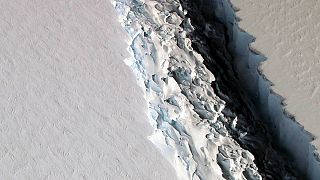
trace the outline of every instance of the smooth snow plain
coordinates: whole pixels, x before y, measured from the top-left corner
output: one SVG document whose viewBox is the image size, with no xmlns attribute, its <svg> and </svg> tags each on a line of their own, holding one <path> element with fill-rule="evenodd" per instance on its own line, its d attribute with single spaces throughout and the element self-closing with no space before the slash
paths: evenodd
<svg viewBox="0 0 320 180">
<path fill-rule="evenodd" d="M 112 4 L 108 1 L 88 0 L 69 1 L 65 0 L 38 0 L 34 1 L 24 0 L 0 0 L 0 7 L 0 115 L 0 179 L 175 179 L 174 170 L 147 138 L 152 132 L 147 116 L 147 107 L 141 89 L 137 84 L 133 74 L 123 60 L 129 56 L 126 50 L 126 43 L 127 37 L 117 20 Z"/>
</svg>

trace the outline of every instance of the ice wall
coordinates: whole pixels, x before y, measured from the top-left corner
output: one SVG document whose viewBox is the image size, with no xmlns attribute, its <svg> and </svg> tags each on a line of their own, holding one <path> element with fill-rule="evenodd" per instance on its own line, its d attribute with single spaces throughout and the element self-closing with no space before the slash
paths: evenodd
<svg viewBox="0 0 320 180">
<path fill-rule="evenodd" d="M 282 97 L 274 93 L 271 88 L 272 83 L 268 81 L 259 68 L 260 62 L 267 60 L 267 57 L 265 57 L 257 51 L 250 48 L 250 44 L 256 39 L 240 28 L 237 23 L 237 18 L 234 13 L 237 9 L 231 6 L 233 5 L 227 0 L 205 0 L 202 2 L 209 4 L 212 8 L 207 8 L 208 14 L 215 13 L 215 16 L 225 23 L 230 40 L 228 47 L 233 56 L 233 64 L 243 88 L 248 92 L 252 101 L 263 118 L 264 123 L 269 126 L 277 142 L 285 152 L 289 153 L 292 157 L 293 164 L 305 175 L 310 179 L 316 179 L 320 177 L 320 168 L 319 159 L 315 148 L 310 142 L 314 139 L 309 133 L 304 130 L 303 126 L 296 122 L 293 116 L 289 115 L 284 109 Z"/>
</svg>

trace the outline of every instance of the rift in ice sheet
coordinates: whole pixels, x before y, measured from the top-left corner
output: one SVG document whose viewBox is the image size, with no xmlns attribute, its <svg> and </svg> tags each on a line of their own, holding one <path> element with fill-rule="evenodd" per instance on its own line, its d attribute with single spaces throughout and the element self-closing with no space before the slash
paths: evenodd
<svg viewBox="0 0 320 180">
<path fill-rule="evenodd" d="M 237 117 L 237 112 L 232 112 L 228 103 L 221 99 L 218 94 L 224 94 L 224 99 L 233 99 L 223 92 L 217 92 L 212 88 L 212 84 L 217 78 L 205 67 L 203 57 L 191 47 L 191 42 L 196 41 L 203 44 L 202 50 L 209 52 L 207 45 L 200 37 L 193 35 L 198 27 L 192 25 L 192 17 L 187 16 L 188 8 L 183 7 L 178 1 L 152 1 L 148 2 L 138 1 L 115 1 L 115 7 L 119 13 L 120 20 L 124 28 L 131 37 L 132 41 L 129 50 L 132 56 L 130 66 L 135 73 L 141 88 L 145 90 L 145 97 L 149 105 L 150 122 L 154 125 L 154 134 L 149 138 L 157 146 L 176 170 L 179 177 L 183 179 L 262 179 L 263 170 L 259 171 L 256 162 L 255 156 L 248 150 L 248 146 L 256 146 L 264 144 L 258 141 L 260 137 L 254 137 L 251 132 L 247 132 L 250 128 L 254 130 L 254 125 L 243 128 L 239 127 L 246 117 Z M 207 31 L 214 31 L 214 29 L 207 29 Z"/>
<path fill-rule="evenodd" d="M 140 86 L 145 92 L 145 97 L 149 105 L 149 113 L 150 121 L 154 128 L 154 134 L 149 138 L 161 151 L 176 170 L 179 177 L 184 179 L 296 179 L 302 176 L 297 165 L 290 162 L 292 158 L 283 153 L 282 149 L 277 145 L 279 134 L 275 133 L 269 125 L 274 123 L 266 121 L 260 114 L 266 114 L 268 109 L 282 111 L 282 106 L 276 104 L 268 103 L 270 107 L 264 108 L 262 99 L 255 101 L 259 94 L 268 97 L 272 101 L 268 83 L 262 78 L 257 69 L 260 62 L 266 58 L 250 50 L 249 45 L 253 40 L 251 36 L 240 30 L 237 24 L 238 19 L 234 14 L 234 10 L 229 1 L 223 0 L 212 1 L 208 0 L 197 1 L 189 0 L 174 0 L 136 1 L 125 0 L 113 2 L 120 18 L 120 22 L 131 38 L 129 50 L 132 56 L 130 66 L 135 73 Z M 293 133 L 304 135 L 297 128 L 293 127 Z M 282 121 L 288 123 L 287 128 L 295 125 L 289 120 Z M 311 163 L 312 158 L 305 156 Z M 283 146 L 290 149 L 289 144 Z M 309 153 L 308 149 L 303 153 Z M 251 59 L 255 61 L 246 62 Z M 278 101 L 276 96 L 274 102 Z"/>
</svg>

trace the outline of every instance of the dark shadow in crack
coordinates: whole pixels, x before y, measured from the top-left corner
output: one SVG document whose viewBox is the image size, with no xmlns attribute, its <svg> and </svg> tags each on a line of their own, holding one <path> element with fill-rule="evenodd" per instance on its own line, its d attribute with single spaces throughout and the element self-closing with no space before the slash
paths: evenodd
<svg viewBox="0 0 320 180">
<path fill-rule="evenodd" d="M 242 147 L 250 151 L 256 158 L 256 163 L 260 172 L 264 179 L 298 179 L 303 178 L 314 179 L 320 176 L 320 167 L 317 155 L 314 155 L 315 149 L 310 142 L 315 138 L 309 132 L 305 131 L 301 125 L 296 121 L 293 115 L 288 113 L 285 109 L 284 98 L 272 91 L 272 84 L 263 74 L 260 68 L 260 63 L 268 59 L 262 53 L 257 50 L 249 46 L 256 39 L 248 33 L 238 27 L 237 23 L 240 19 L 233 14 L 240 9 L 235 7 L 227 0 L 180 0 L 183 7 L 187 12 L 186 19 L 190 18 L 194 31 L 189 32 L 188 36 L 192 41 L 192 46 L 197 52 L 203 56 L 205 66 L 215 75 L 216 80 L 212 85 L 215 90 L 220 97 L 226 96 L 233 101 L 229 102 L 226 98 L 227 107 L 238 116 L 239 121 L 238 128 L 249 133 L 243 139 L 238 138 L 236 132 L 232 133 L 234 137 Z"/>
</svg>

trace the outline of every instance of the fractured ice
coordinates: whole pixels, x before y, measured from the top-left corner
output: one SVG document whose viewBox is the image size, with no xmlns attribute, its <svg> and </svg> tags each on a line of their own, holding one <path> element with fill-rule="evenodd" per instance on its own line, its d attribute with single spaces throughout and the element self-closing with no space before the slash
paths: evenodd
<svg viewBox="0 0 320 180">
<path fill-rule="evenodd" d="M 191 40 L 187 35 L 194 30 L 189 19 L 185 16 L 186 12 L 178 1 L 172 0 L 159 0 L 146 2 L 138 0 L 119 0 L 115 2 L 115 7 L 119 15 L 121 23 L 131 38 L 129 50 L 133 57 L 125 61 L 131 68 L 135 74 L 139 84 L 145 91 L 145 97 L 149 105 L 149 115 L 151 123 L 154 127 L 154 134 L 149 138 L 160 150 L 177 171 L 180 179 L 263 179 L 259 174 L 252 154 L 240 146 L 230 133 L 238 133 L 240 139 L 246 139 L 246 132 L 237 128 L 237 118 L 235 114 L 225 107 L 227 102 L 223 100 L 230 98 L 225 95 L 222 100 L 218 95 L 224 94 L 214 90 L 211 86 L 216 77 L 204 66 L 202 57 L 191 48 Z M 210 33 L 209 30 L 203 33 Z"/>
</svg>

